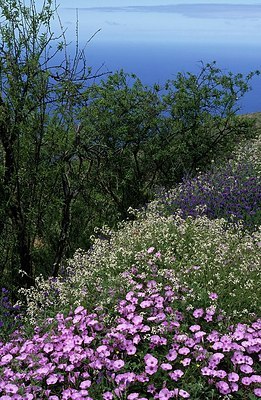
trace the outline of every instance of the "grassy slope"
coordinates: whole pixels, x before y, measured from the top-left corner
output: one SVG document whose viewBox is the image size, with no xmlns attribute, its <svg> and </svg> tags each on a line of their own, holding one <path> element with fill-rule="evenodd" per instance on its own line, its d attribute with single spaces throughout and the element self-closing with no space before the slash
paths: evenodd
<svg viewBox="0 0 261 400">
<path fill-rule="evenodd" d="M 252 119 L 255 119 L 255 128 L 257 132 L 257 134 L 260 134 L 261 132 L 261 112 L 256 112 L 258 113 L 253 113 L 245 115 L 243 116 L 246 117 L 246 116 Z"/>
</svg>

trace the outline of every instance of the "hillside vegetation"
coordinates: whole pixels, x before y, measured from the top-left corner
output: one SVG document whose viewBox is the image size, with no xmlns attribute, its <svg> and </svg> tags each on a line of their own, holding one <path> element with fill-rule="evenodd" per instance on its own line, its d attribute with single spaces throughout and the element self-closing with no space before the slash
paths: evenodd
<svg viewBox="0 0 261 400">
<path fill-rule="evenodd" d="M 204 176 L 204 184 L 214 201 L 207 207 L 221 207 L 214 202 L 218 192 L 226 196 L 229 187 L 231 196 L 219 210 L 223 218 L 207 217 L 202 207 L 193 208 L 188 212 L 189 199 L 179 196 L 187 191 L 187 180 L 175 189 L 160 196 L 144 209 L 129 211 L 135 219 L 120 224 L 116 230 L 104 227 L 96 232 L 91 248 L 87 251 L 80 250 L 64 264 L 59 277 L 46 280 L 38 277 L 35 287 L 23 291 L 27 300 L 26 314 L 15 317 L 16 310 L 10 311 L 4 328 L 8 330 L 7 322 L 23 324 L 0 349 L 1 390 L 3 399 L 139 399 L 228 399 L 256 399 L 260 397 L 260 365 L 259 361 L 261 323 L 260 318 L 260 217 L 256 214 L 260 208 L 260 137 L 240 145 L 226 163 L 212 166 L 212 175 L 230 165 L 229 186 L 219 179 L 214 188 L 210 173 Z M 241 219 L 236 215 L 229 223 L 226 211 L 236 202 L 245 209 L 244 195 L 238 197 L 238 187 L 244 188 L 253 178 L 258 187 L 251 184 L 244 193 L 251 208 L 248 218 Z M 245 176 L 240 168 L 246 162 L 252 166 L 251 175 L 247 169 Z M 202 181 L 202 174 L 192 182 Z M 232 182 L 238 182 L 234 192 Z M 252 204 L 248 198 L 252 189 Z M 178 196 L 179 208 L 174 207 Z M 195 192 L 198 197 L 202 197 L 202 192 Z M 212 182 L 207 186 L 207 178 Z M 259 201 L 256 195 L 259 189 Z"/>
<path fill-rule="evenodd" d="M 238 115 L 238 100 L 248 91 L 251 79 L 258 71 L 246 75 L 225 73 L 214 63 L 202 64 L 198 74 L 180 73 L 163 88 L 146 86 L 135 76 L 122 71 L 103 77 L 98 84 L 86 64 L 84 53 L 78 49 L 74 61 L 66 57 L 61 65 L 53 67 L 56 54 L 67 49 L 64 32 L 59 39 L 52 35 L 51 22 L 55 12 L 51 1 L 45 2 L 41 11 L 37 10 L 33 0 L 27 8 L 21 0 L 0 0 L 3 22 L 0 26 L 1 46 L 0 147 L 0 258 L 2 291 L 0 297 L 0 400 L 117 400 L 220 399 L 251 400 L 261 398 L 260 351 L 261 347 L 260 290 L 260 210 L 261 190 L 260 145 L 261 113 Z"/>
</svg>

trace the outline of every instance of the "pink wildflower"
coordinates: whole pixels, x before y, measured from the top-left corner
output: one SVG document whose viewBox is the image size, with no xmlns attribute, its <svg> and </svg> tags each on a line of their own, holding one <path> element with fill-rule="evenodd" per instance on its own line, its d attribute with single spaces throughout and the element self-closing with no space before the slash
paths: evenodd
<svg viewBox="0 0 261 400">
<path fill-rule="evenodd" d="M 199 325 L 192 325 L 192 327 L 191 325 L 189 329 L 193 332 L 199 331 L 201 328 L 201 326 Z"/>
<path fill-rule="evenodd" d="M 124 364 L 124 361 L 119 359 L 120 360 L 115 360 L 113 363 L 114 370 L 118 371 L 120 369 L 124 366 L 125 362 Z"/>
<path fill-rule="evenodd" d="M 84 380 L 86 381 L 82 381 L 80 384 L 80 388 L 82 389 L 86 389 L 90 387 L 91 385 L 91 381 L 89 380 Z"/>
<path fill-rule="evenodd" d="M 233 373 L 229 373 L 228 376 L 228 380 L 231 382 L 237 382 L 239 379 L 239 375 L 237 373 L 231 372 Z"/>
<path fill-rule="evenodd" d="M 162 363 L 160 367 L 162 368 L 160 369 L 166 370 L 164 371 L 171 370 L 172 369 L 172 365 L 168 363 Z"/>
<path fill-rule="evenodd" d="M 199 309 L 195 309 L 193 313 L 193 315 L 195 318 L 199 318 L 203 316 L 204 312 L 205 311 L 201 308 Z"/>
<path fill-rule="evenodd" d="M 144 356 L 144 360 L 146 364 L 147 365 L 152 366 L 156 366 L 158 363 L 158 359 L 151 355 L 151 354 L 147 354 Z"/>
<path fill-rule="evenodd" d="M 179 390 L 179 395 L 184 398 L 189 398 L 190 396 L 190 394 L 186 391 L 182 389 Z"/>
<path fill-rule="evenodd" d="M 6 385 L 5 386 L 5 391 L 8 393 L 12 393 L 14 394 L 18 392 L 18 387 L 14 384 L 8 384 Z"/>
<path fill-rule="evenodd" d="M 113 400 L 113 394 L 112 393 L 107 391 L 108 392 L 104 392 L 103 395 L 103 399 L 106 400 Z"/>
<path fill-rule="evenodd" d="M 224 381 L 220 381 L 216 383 L 216 386 L 220 393 L 225 395 L 230 393 L 231 391 L 229 385 Z"/>
<path fill-rule="evenodd" d="M 81 311 L 85 310 L 84 309 L 84 307 L 83 306 L 79 306 L 75 309 L 74 313 L 75 315 L 81 313 Z"/>
<path fill-rule="evenodd" d="M 58 376 L 55 374 L 53 374 L 49 376 L 46 381 L 47 385 L 49 385 L 57 383 L 58 379 Z"/>
<path fill-rule="evenodd" d="M 212 300 L 214 300 L 218 299 L 218 297 L 217 293 L 215 293 L 213 292 L 209 294 L 209 298 Z"/>
<path fill-rule="evenodd" d="M 253 368 L 250 366 L 246 364 L 242 364 L 241 366 L 240 364 L 240 371 L 244 373 L 247 373 L 248 374 L 253 372 Z"/>
<path fill-rule="evenodd" d="M 261 388 L 255 388 L 254 391 L 255 396 L 259 397 L 260 399 L 261 397 Z"/>
<path fill-rule="evenodd" d="M 159 392 L 159 400 L 167 400 L 171 398 L 172 396 L 172 392 L 170 391 L 168 390 L 170 389 L 164 388 Z"/>
</svg>

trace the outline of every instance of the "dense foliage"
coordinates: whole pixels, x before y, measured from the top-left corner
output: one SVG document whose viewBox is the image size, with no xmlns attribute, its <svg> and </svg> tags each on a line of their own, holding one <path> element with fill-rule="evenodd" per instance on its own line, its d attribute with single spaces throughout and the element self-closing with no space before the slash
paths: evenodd
<svg viewBox="0 0 261 400">
<path fill-rule="evenodd" d="M 158 210 L 170 215 L 180 209 L 182 217 L 190 216 L 205 215 L 210 219 L 223 218 L 231 222 L 241 221 L 247 230 L 255 230 L 260 226 L 261 220 L 261 216 L 260 212 L 261 206 L 260 162 L 257 160 L 260 156 L 260 137 L 253 142 L 249 142 L 240 148 L 240 155 L 237 150 L 224 165 L 214 166 L 205 173 L 202 173 L 192 179 L 185 178 L 183 182 L 173 189 L 167 192 L 161 191 L 158 197 L 157 205 Z"/>
<path fill-rule="evenodd" d="M 17 286 L 29 287 L 40 273 L 46 277 L 58 275 L 61 262 L 79 247 L 87 249 L 90 245 L 89 238 L 96 226 L 101 226 L 105 223 L 112 227 L 119 221 L 126 218 L 128 207 L 140 207 L 153 198 L 155 187 L 163 186 L 167 189 L 171 188 L 185 176 L 195 176 L 198 168 L 205 170 L 212 160 L 226 155 L 241 138 L 253 136 L 252 120 L 236 116 L 238 100 L 248 91 L 252 73 L 247 76 L 223 72 L 213 63 L 202 65 L 198 74 L 178 74 L 175 80 L 167 82 L 164 88 L 144 86 L 138 78 L 120 71 L 97 83 L 86 64 L 84 54 L 77 45 L 74 59 L 70 59 L 64 32 L 57 38 L 52 32 L 52 22 L 55 15 L 55 8 L 50 0 L 44 2 L 41 10 L 37 9 L 33 0 L 25 7 L 22 0 L 1 0 L 0 51 L 0 80 L 1 84 L 0 107 L 0 221 L 0 278 L 14 293 Z M 63 52 L 64 60 L 56 66 L 56 57 Z"/>
<path fill-rule="evenodd" d="M 87 252 L 79 251 L 64 265 L 61 276 L 47 280 L 37 279 L 36 287 L 25 291 L 27 298 L 27 312 L 22 321 L 23 327 L 15 332 L 6 343 L 2 343 L 0 354 L 0 387 L 3 400 L 18 399 L 110 399 L 214 399 L 260 399 L 260 320 L 258 316 L 260 312 L 260 232 L 247 233 L 240 224 L 230 224 L 224 219 L 211 220 L 204 216 L 182 218 L 179 212 L 170 217 L 162 215 L 163 206 L 157 200 L 144 211 L 132 211 L 137 216 L 134 221 L 122 223 L 116 231 L 104 227 L 93 240 L 93 247 Z M 252 163 L 258 168 L 257 147 L 256 142 L 252 146 Z M 240 151 L 239 163 L 248 155 L 246 147 Z"/>
<path fill-rule="evenodd" d="M 86 85 L 90 71 L 85 65 L 83 53 L 78 52 L 71 66 L 68 60 L 53 69 L 50 64 L 57 51 L 51 52 L 53 37 L 49 28 L 53 13 L 51 0 L 45 2 L 41 11 L 37 11 L 33 1 L 27 9 L 20 0 L 0 0 L 3 22 L 0 26 L 1 39 L 0 156 L 2 163 L 0 171 L 0 242 L 1 280 L 12 289 L 19 287 L 20 302 L 11 302 L 12 292 L 2 286 L 0 297 L 0 400 L 161 400 L 190 398 L 194 400 L 252 400 L 261 398 L 260 342 L 261 332 L 260 307 L 260 244 L 260 135 L 249 118 L 236 115 L 237 99 L 247 91 L 251 73 L 245 80 L 241 75 L 225 74 L 213 64 L 202 65 L 199 74 L 180 74 L 164 88 L 144 86 L 138 78 L 120 71 L 97 84 Z M 154 201 L 149 201 L 157 189 L 158 193 Z M 58 52 L 67 44 L 61 41 Z M 77 69 L 81 61 L 83 69 Z"/>
<path fill-rule="evenodd" d="M 146 263 L 151 272 L 147 274 L 140 273 L 138 266 L 134 266 L 129 272 L 125 271 L 124 278 L 131 288 L 119 298 L 113 314 L 108 315 L 107 307 L 86 308 L 79 306 L 66 316 L 60 313 L 54 318 L 48 318 L 42 326 L 36 326 L 34 334 L 30 339 L 24 339 L 19 331 L 10 342 L 2 346 L 0 352 L 0 367 L 1 373 L 0 388 L 3 400 L 19 399 L 103 399 L 107 400 L 120 399 L 165 399 L 184 398 L 201 399 L 226 398 L 221 395 L 234 394 L 237 399 L 260 397 L 258 367 L 259 337 L 261 329 L 260 320 L 247 324 L 239 323 L 224 330 L 223 324 L 227 323 L 225 314 L 220 310 L 217 292 L 210 293 L 205 307 L 195 308 L 187 302 L 188 291 L 177 279 L 174 271 L 169 269 L 157 270 L 157 260 L 161 259 L 161 254 L 151 247 L 147 251 Z"/>
<path fill-rule="evenodd" d="M 38 398 L 55 400 L 64 399 L 183 399 L 256 399 L 261 397 L 260 350 L 260 230 L 249 233 L 240 219 L 229 223 L 226 219 L 216 219 L 198 215 L 182 217 L 182 206 L 180 211 L 168 216 L 168 208 L 163 197 L 151 203 L 143 210 L 130 210 L 135 216 L 135 220 L 121 223 L 116 231 L 105 227 L 98 231 L 89 252 L 78 251 L 64 266 L 59 277 L 46 280 L 38 278 L 35 287 L 23 292 L 27 299 L 27 307 L 22 329 L 16 331 L 7 343 L 2 344 L 0 360 L 2 399 Z M 260 163 L 259 140 L 246 144 L 236 151 L 230 161 L 235 172 L 246 158 L 257 175 Z M 220 179 L 212 190 L 214 194 L 224 186 Z"/>
</svg>

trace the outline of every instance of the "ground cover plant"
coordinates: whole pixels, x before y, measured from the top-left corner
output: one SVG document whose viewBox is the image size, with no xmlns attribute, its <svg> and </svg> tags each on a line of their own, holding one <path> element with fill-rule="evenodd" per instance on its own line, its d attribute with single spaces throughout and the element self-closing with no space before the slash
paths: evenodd
<svg viewBox="0 0 261 400">
<path fill-rule="evenodd" d="M 247 319 L 250 313 L 255 313 L 258 309 L 260 290 L 259 284 L 260 276 L 259 260 L 260 246 L 260 232 L 258 231 L 251 235 L 246 233 L 239 227 L 235 228 L 233 224 L 228 225 L 226 220 L 211 220 L 204 216 L 194 219 L 190 217 L 184 219 L 178 214 L 174 216 L 160 216 L 152 211 L 145 214 L 137 212 L 135 221 L 121 224 L 121 229 L 113 231 L 105 227 L 94 240 L 93 246 L 88 252 L 78 251 L 75 255 L 64 267 L 64 274 L 55 279 L 44 280 L 40 278 L 36 280 L 36 286 L 24 292 L 27 298 L 27 319 L 33 323 L 38 318 L 54 315 L 62 310 L 69 311 L 70 305 L 82 305 L 87 304 L 113 306 L 115 300 L 111 294 L 112 287 L 116 293 L 125 285 L 119 275 L 128 269 L 139 260 L 141 272 L 148 273 L 150 268 L 142 259 L 142 255 L 146 248 L 153 246 L 161 253 L 160 261 L 162 268 L 173 269 L 183 282 L 188 286 L 196 289 L 196 297 L 194 301 L 205 302 L 206 294 L 212 292 L 225 292 L 219 297 L 223 309 L 242 318 L 245 313 Z"/>
<path fill-rule="evenodd" d="M 104 74 L 102 69 L 93 74 L 86 62 L 88 48 L 79 48 L 77 34 L 75 45 L 69 46 L 63 27 L 57 34 L 57 26 L 61 25 L 55 1 L 43 0 L 39 6 L 32 0 L 0 0 L 0 84 L 1 88 L 0 101 L 0 286 L 8 287 L 14 297 L 20 286 L 28 287 L 34 284 L 36 276 L 42 274 L 46 277 L 58 275 L 62 260 L 72 256 L 79 247 L 88 248 L 94 227 L 107 224 L 113 228 L 120 219 L 126 219 L 128 207 L 139 208 L 153 198 L 155 185 L 170 188 L 180 182 L 185 174 L 196 175 L 198 168 L 205 170 L 213 158 L 230 153 L 240 139 L 253 137 L 252 119 L 237 115 L 240 100 L 250 89 L 251 78 L 260 72 L 251 72 L 245 75 L 229 72 L 218 67 L 215 61 L 199 64 L 196 73 L 187 72 L 179 73 L 162 87 L 155 85 L 151 87 L 145 85 L 134 75 L 119 70 L 112 74 Z"/>
<path fill-rule="evenodd" d="M 26 297 L 27 311 L 23 318 L 23 327 L 16 331 L 8 342 L 3 334 L 0 355 L 0 386 L 2 399 L 129 399 L 256 399 L 261 397 L 260 352 L 261 321 L 260 317 L 260 230 L 250 232 L 238 219 L 232 223 L 225 219 L 211 219 L 204 215 L 184 216 L 181 211 L 168 215 L 168 206 L 163 214 L 164 200 L 151 203 L 143 210 L 129 210 L 130 215 L 135 215 L 134 220 L 122 222 L 116 231 L 106 227 L 96 230 L 91 249 L 86 252 L 80 250 L 63 265 L 60 276 L 46 280 L 38 278 L 35 286 L 28 290 L 21 290 Z M 229 164 L 233 171 L 247 158 L 252 164 L 251 172 L 258 178 L 259 148 L 257 139 L 235 152 Z M 255 196 L 256 188 L 249 186 L 253 191 Z"/>
<path fill-rule="evenodd" d="M 224 218 L 229 221 L 240 221 L 249 230 L 256 230 L 260 225 L 261 219 L 260 210 L 261 206 L 260 161 L 260 135 L 259 138 L 240 146 L 234 153 L 230 160 L 222 165 L 216 165 L 206 173 L 200 174 L 193 179 L 186 178 L 178 187 L 166 192 L 163 191 L 159 194 L 157 204 L 160 210 L 161 206 L 164 213 L 170 214 L 180 210 L 183 217 L 189 216 L 206 215 L 209 219 Z"/>
<path fill-rule="evenodd" d="M 179 281 L 174 269 L 161 269 L 161 253 L 151 246 L 139 258 L 148 268 L 148 272 L 140 272 L 140 262 L 135 263 L 130 270 L 122 273 L 121 278 L 129 289 L 118 296 L 114 309 L 109 311 L 107 306 L 87 307 L 79 306 L 66 315 L 59 313 L 53 318 L 47 318 L 43 325 L 34 327 L 34 334 L 29 338 L 23 337 L 21 332 L 15 333 L 9 342 L 0 347 L 0 364 L 1 376 L 0 381 L 1 399 L 50 399 L 54 400 L 65 399 L 172 399 L 179 398 L 208 399 L 225 398 L 228 394 L 239 399 L 253 399 L 261 396 L 259 387 L 261 380 L 258 358 L 260 349 L 261 320 L 255 318 L 247 324 L 239 323 L 231 325 L 231 320 L 219 306 L 219 297 L 217 293 L 210 293 L 204 307 L 197 308 L 193 307 L 190 300 L 191 290 Z"/>
<path fill-rule="evenodd" d="M 129 210 L 136 215 L 136 220 L 123 223 L 116 232 L 105 227 L 97 232 L 91 249 L 87 252 L 79 251 L 64 266 L 62 275 L 56 279 L 38 280 L 35 288 L 25 291 L 27 298 L 27 314 L 24 320 L 24 330 L 17 331 L 7 343 L 2 344 L 0 358 L 2 399 L 40 398 L 45 399 L 180 399 L 184 398 L 201 399 L 255 399 L 260 397 L 260 345 L 261 323 L 259 318 L 260 282 L 259 256 L 260 252 L 260 232 L 247 233 L 242 226 L 228 223 L 225 219 L 211 220 L 205 216 L 182 218 L 178 212 L 175 216 L 164 216 L 159 214 L 154 204 L 146 210 L 141 211 Z"/>
<path fill-rule="evenodd" d="M 134 220 L 122 222 L 116 231 L 106 227 L 98 229 L 92 239 L 92 247 L 86 252 L 80 250 L 65 264 L 57 278 L 37 279 L 35 288 L 20 291 L 26 296 L 27 312 L 23 316 L 23 326 L 8 337 L 2 330 L 2 342 L 0 348 L 0 399 L 56 399 L 128 399 L 256 399 L 261 397 L 260 352 L 261 321 L 260 317 L 260 230 L 249 232 L 240 221 L 228 222 L 225 218 L 211 219 L 204 215 L 183 217 L 182 210 L 171 215 L 162 212 L 162 205 L 155 201 L 142 210 L 129 210 L 130 215 L 135 215 Z M 257 140 L 245 147 L 251 149 L 249 159 L 257 176 L 259 158 Z M 233 169 L 242 161 L 244 152 L 235 152 Z M 7 294 L 4 290 L 2 303 L 8 304 Z"/>
<path fill-rule="evenodd" d="M 3 287 L 0 296 L 0 400 L 118 400 L 219 399 L 252 400 L 261 398 L 260 246 L 260 123 L 256 129 L 251 117 L 236 116 L 236 102 L 249 88 L 250 72 L 245 81 L 242 75 L 224 74 L 214 63 L 203 65 L 199 74 L 178 74 L 176 79 L 167 83 L 162 97 L 158 85 L 148 89 L 135 76 L 119 72 L 85 90 L 84 85 L 90 74 L 81 52 L 77 52 L 72 71 L 68 60 L 54 70 L 47 65 L 50 58 L 67 45 L 62 41 L 53 53 L 47 49 L 53 38 L 49 24 L 54 14 L 51 0 L 45 2 L 39 14 L 32 0 L 28 9 L 21 0 L 0 0 L 4 22 L 0 27 L 3 43 L 1 50 L 2 92 L 0 98 L 0 156 L 3 161 L 0 171 L 0 263 L 3 267 L 0 278 L 11 285 L 14 293 Z M 142 208 L 154 187 L 172 187 Z M 64 257 L 80 243 L 90 245 L 88 250 L 78 249 L 70 259 Z M 17 282 L 21 283 L 19 302 L 12 302 Z M 91 238 L 86 234 L 98 223 Z M 110 227 L 124 217 L 114 230 Z M 51 115 L 45 113 L 51 103 Z M 80 60 L 84 64 L 79 76 Z M 44 28 L 45 35 L 37 35 Z"/>
</svg>

